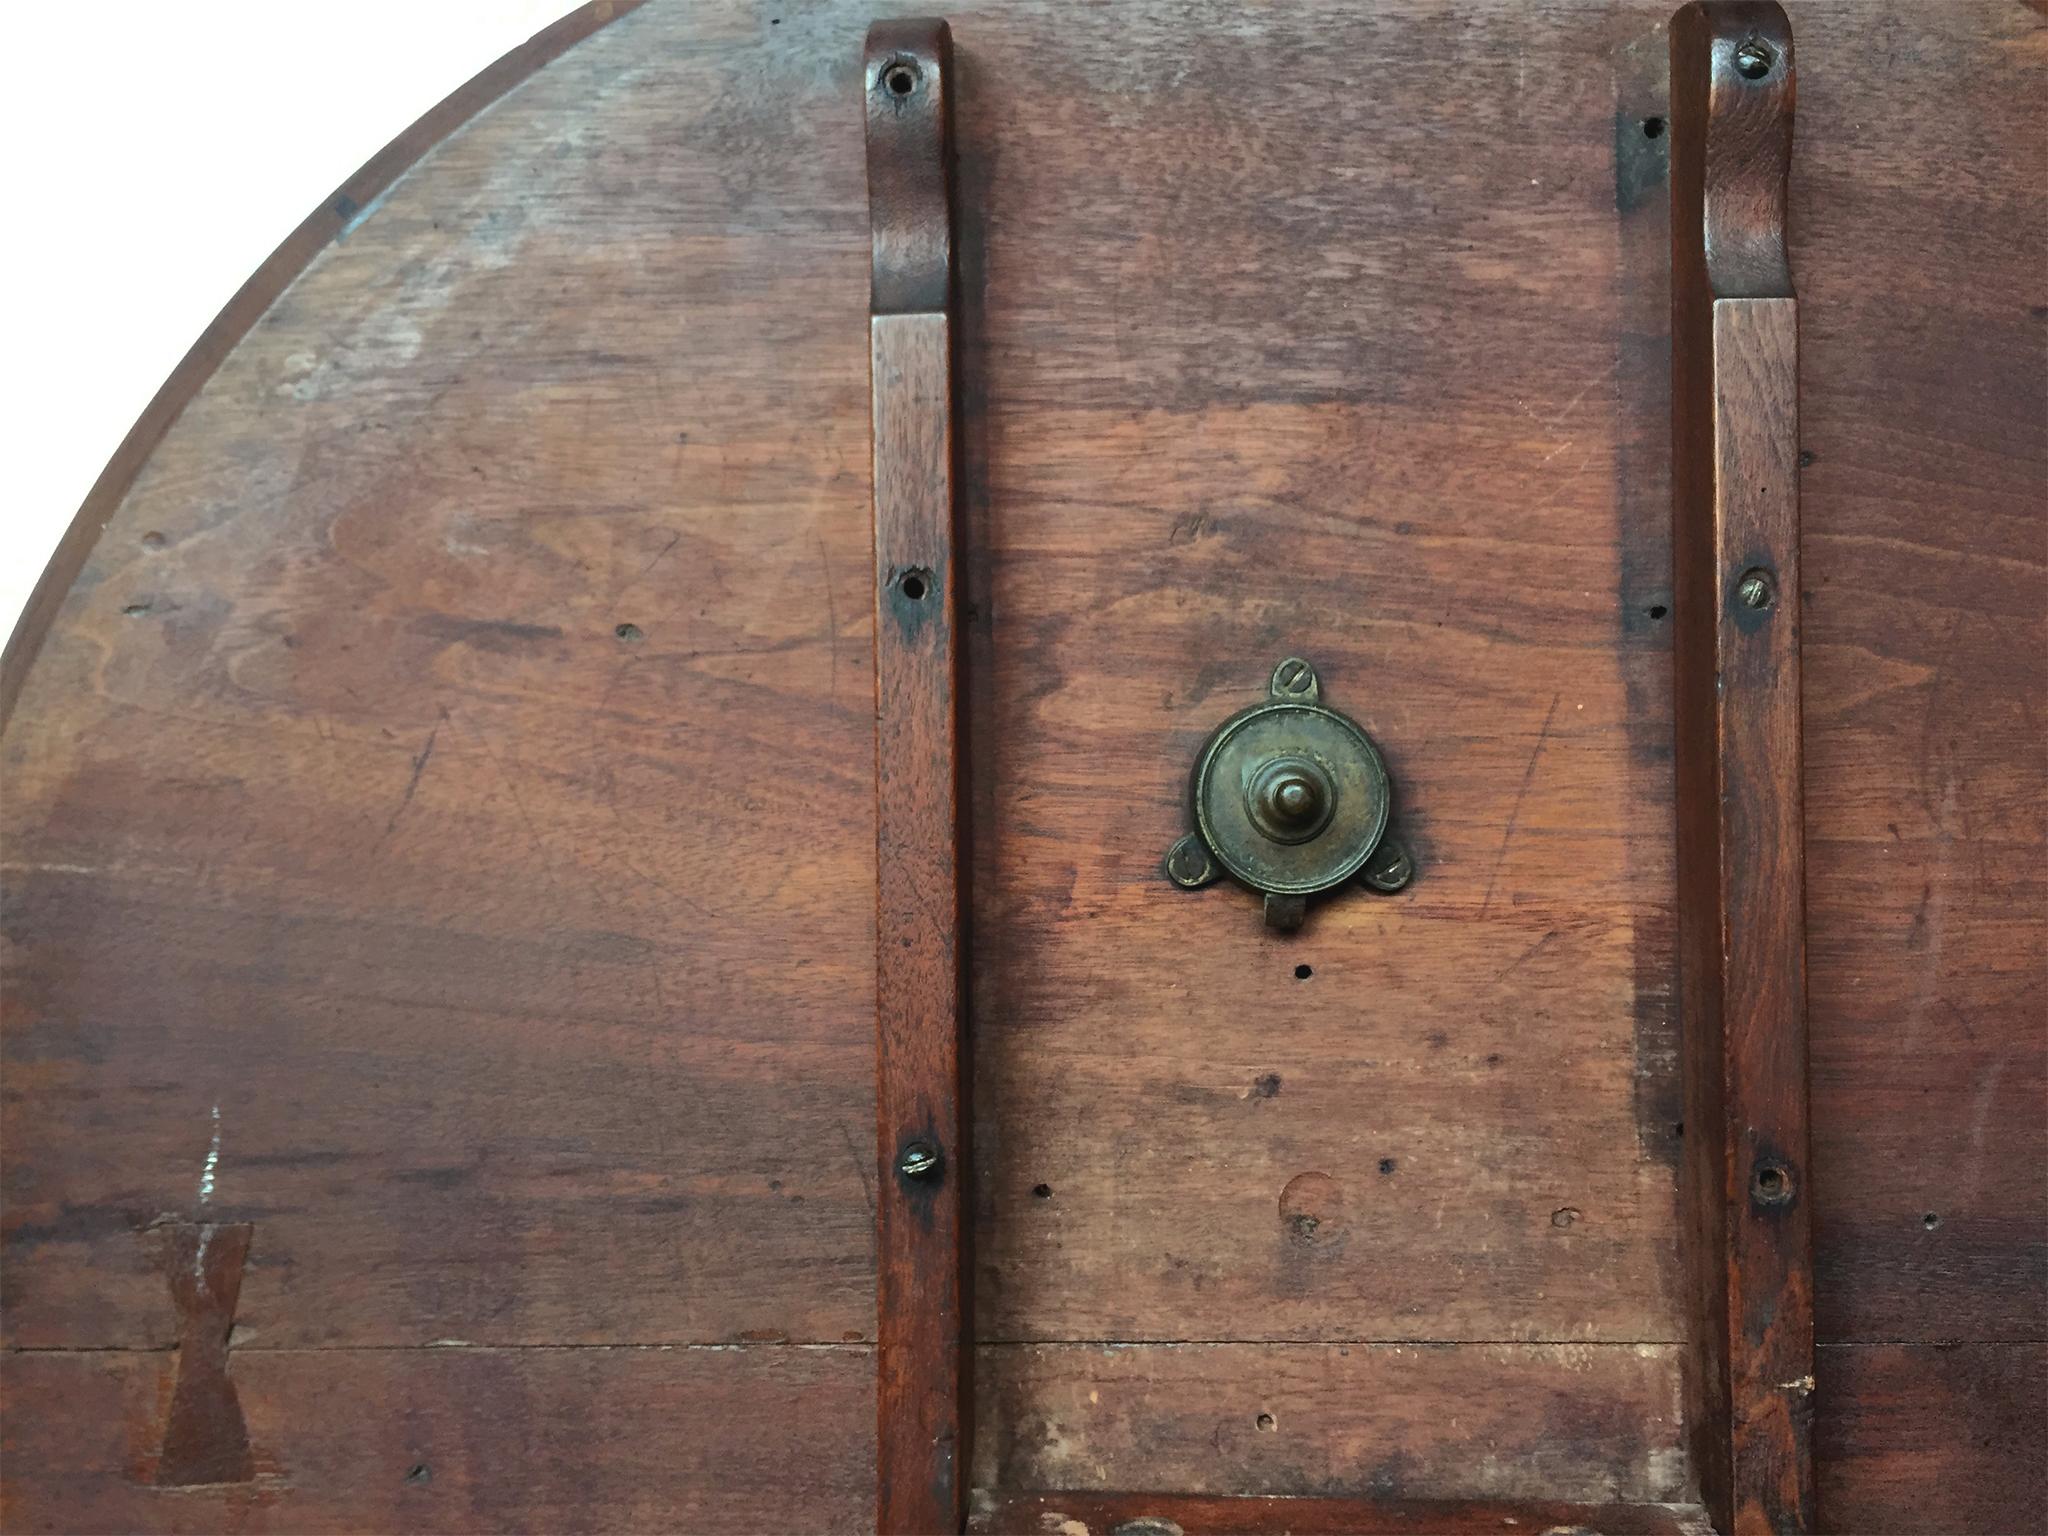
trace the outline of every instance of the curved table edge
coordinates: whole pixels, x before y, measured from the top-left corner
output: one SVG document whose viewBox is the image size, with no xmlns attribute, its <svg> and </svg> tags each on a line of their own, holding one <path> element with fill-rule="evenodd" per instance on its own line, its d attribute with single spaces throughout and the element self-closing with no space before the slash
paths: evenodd
<svg viewBox="0 0 2048 1536">
<path fill-rule="evenodd" d="M 57 614 L 95 545 L 157 445 L 235 347 L 317 256 L 444 139 L 578 43 L 640 5 L 645 0 L 588 0 L 582 5 L 495 60 L 415 120 L 336 189 L 288 235 L 241 286 L 185 354 L 135 421 L 86 495 L 39 578 L 0 656 L 0 733 L 8 726 L 24 683 Z"/>
</svg>

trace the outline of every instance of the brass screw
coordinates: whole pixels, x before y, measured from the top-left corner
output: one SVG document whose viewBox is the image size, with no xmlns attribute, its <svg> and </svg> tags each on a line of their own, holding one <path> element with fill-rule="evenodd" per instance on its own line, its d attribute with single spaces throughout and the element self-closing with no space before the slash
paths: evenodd
<svg viewBox="0 0 2048 1536">
<path fill-rule="evenodd" d="M 1311 675 L 1307 662 L 1292 657 L 1282 663 L 1277 673 L 1275 681 L 1282 692 L 1292 695 L 1299 695 L 1307 692 Z"/>
<path fill-rule="evenodd" d="M 1190 837 L 1174 844 L 1168 855 L 1168 875 L 1182 885 L 1194 885 L 1208 872 L 1209 859 L 1205 851 Z"/>
<path fill-rule="evenodd" d="M 922 1180 L 935 1176 L 941 1165 L 940 1155 L 936 1149 L 924 1142 L 916 1141 L 905 1146 L 899 1156 L 897 1171 L 906 1178 Z"/>
<path fill-rule="evenodd" d="M 1773 587 L 1770 576 L 1762 570 L 1751 570 L 1744 575 L 1738 587 L 1738 598 L 1744 606 L 1753 610 L 1760 610 L 1769 606 L 1773 598 Z"/>
<path fill-rule="evenodd" d="M 1760 39 L 1752 38 L 1744 41 L 1737 49 L 1734 56 L 1735 68 L 1744 78 L 1752 81 L 1761 80 L 1770 73 L 1776 62 L 1776 51 L 1766 42 Z"/>
</svg>

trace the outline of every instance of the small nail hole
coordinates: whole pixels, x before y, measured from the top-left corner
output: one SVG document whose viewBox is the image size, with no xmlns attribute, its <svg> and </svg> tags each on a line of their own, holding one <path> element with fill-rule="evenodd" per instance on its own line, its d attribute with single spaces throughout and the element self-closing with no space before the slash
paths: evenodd
<svg viewBox="0 0 2048 1536">
<path fill-rule="evenodd" d="M 1299 964 L 1294 967 L 1293 975 L 1299 980 L 1306 980 L 1311 978 L 1314 974 L 1311 966 L 1307 964 Z"/>
<path fill-rule="evenodd" d="M 637 642 L 643 638 L 643 631 L 635 624 L 628 622 L 616 625 L 614 633 L 618 639 L 625 642 Z"/>
<path fill-rule="evenodd" d="M 1256 1417 L 1255 1423 L 1258 1430 L 1264 1432 L 1273 1432 L 1276 1428 L 1276 1419 L 1271 1413 L 1260 1412 Z"/>
<path fill-rule="evenodd" d="M 1041 1200 L 1050 1199 L 1053 1193 L 1052 1188 L 1047 1183 L 1039 1183 L 1034 1186 L 1032 1192 L 1034 1197 Z"/>
<path fill-rule="evenodd" d="M 418 1463 L 409 1468 L 405 1476 L 405 1481 L 410 1484 L 425 1484 L 431 1482 L 431 1471 L 426 1463 Z"/>
<path fill-rule="evenodd" d="M 1377 1164 L 1380 1175 L 1391 1175 L 1395 1172 L 1398 1165 L 1396 1159 L 1389 1157 L 1382 1157 Z"/>
<path fill-rule="evenodd" d="M 1665 618 L 1668 612 L 1666 605 L 1660 604 L 1653 604 L 1646 610 L 1649 618 L 1653 620 L 1661 620 Z"/>
<path fill-rule="evenodd" d="M 1642 126 L 1642 131 L 1645 137 L 1654 140 L 1663 136 L 1666 126 L 1665 119 L 1657 115 L 1644 119 Z"/>
<path fill-rule="evenodd" d="M 1933 1230 L 1941 1226 L 1941 1218 L 1938 1213 L 1928 1212 L 1922 1217 L 1922 1225 L 1927 1230 Z"/>
</svg>

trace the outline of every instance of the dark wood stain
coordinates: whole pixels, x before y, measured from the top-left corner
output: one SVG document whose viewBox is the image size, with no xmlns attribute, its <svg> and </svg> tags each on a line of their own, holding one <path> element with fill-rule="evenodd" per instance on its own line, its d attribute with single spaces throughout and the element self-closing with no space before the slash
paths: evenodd
<svg viewBox="0 0 2048 1536">
<path fill-rule="evenodd" d="M 0 1525 L 15 1528 L 862 1530 L 875 1519 L 877 1366 L 876 811 L 868 329 L 873 249 L 857 102 L 867 9 L 835 0 L 789 14 L 707 0 L 646 6 L 566 50 L 604 7 L 452 101 L 312 216 L 199 343 L 101 479 L 7 654 L 0 1304 L 2 1415 Z M 1102 15 L 1030 2 L 957 15 L 961 568 L 952 574 L 976 873 L 969 1017 L 978 1145 L 960 1166 L 978 1317 L 977 1455 L 1003 1489 L 1316 1496 L 1391 1510 L 1549 1500 L 1633 1511 L 1688 1497 L 1679 1375 L 1696 1333 L 1680 1261 L 1673 969 L 1671 577 L 1662 513 L 1668 331 L 1657 141 L 1667 4 L 1124 5 Z M 1800 596 L 1810 1029 L 1816 1519 L 1824 1530 L 2028 1529 L 2044 1503 L 2039 1458 L 2014 1427 L 2040 1417 L 2048 1256 L 2043 823 L 2044 194 L 2018 167 L 2048 133 L 2040 16 L 2000 0 L 1927 6 L 1811 0 L 1795 10 L 1803 70 L 1788 230 L 1801 307 Z M 1297 645 L 1386 746 L 1427 877 L 1393 901 L 1334 903 L 1295 941 L 1157 882 L 1195 744 Z M 159 1489 L 180 1319 L 143 1230 L 190 1205 L 214 1103 L 225 1127 L 214 1212 L 262 1232 L 240 1288 L 231 1374 L 254 1446 L 250 1482 Z M 1341 1251 L 1281 1228 L 1279 1191 L 1311 1171 L 1342 1187 Z"/>
</svg>

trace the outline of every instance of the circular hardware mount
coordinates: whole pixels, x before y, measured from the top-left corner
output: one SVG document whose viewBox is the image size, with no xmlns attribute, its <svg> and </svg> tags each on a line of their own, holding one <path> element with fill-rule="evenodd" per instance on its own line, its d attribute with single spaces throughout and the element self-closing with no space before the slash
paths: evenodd
<svg viewBox="0 0 2048 1536">
<path fill-rule="evenodd" d="M 1275 688 L 1273 697 L 1224 721 L 1200 751 L 1190 782 L 1191 807 L 1198 833 L 1224 870 L 1245 885 L 1267 894 L 1304 896 L 1334 888 L 1357 876 L 1385 835 L 1391 811 L 1391 783 L 1381 755 L 1363 729 L 1345 715 L 1314 702 L 1294 702 Z"/>
</svg>

